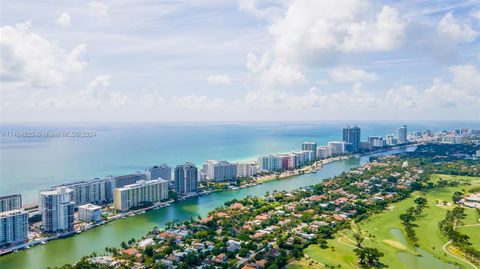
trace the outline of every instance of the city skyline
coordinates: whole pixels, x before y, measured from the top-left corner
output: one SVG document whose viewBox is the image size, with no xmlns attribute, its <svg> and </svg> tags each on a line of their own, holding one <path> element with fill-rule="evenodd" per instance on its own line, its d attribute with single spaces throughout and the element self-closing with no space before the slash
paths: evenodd
<svg viewBox="0 0 480 269">
<path fill-rule="evenodd" d="M 2 50 L 1 84 L 1 122 L 86 121 L 230 121 L 327 120 L 427 120 L 434 119 L 457 120 L 479 120 L 476 108 L 480 104 L 479 41 L 480 12 L 477 1 L 460 1 L 453 4 L 433 1 L 419 2 L 410 1 L 399 3 L 388 1 L 370 3 L 352 0 L 337 1 L 334 6 L 324 1 L 265 1 L 242 0 L 237 2 L 201 1 L 193 3 L 175 2 L 148 4 L 144 2 L 114 1 L 92 1 L 80 4 L 71 2 L 51 3 L 32 3 L 7 2 L 2 4 L 1 40 Z"/>
<path fill-rule="evenodd" d="M 21 0 L 1 2 L 0 6 L 0 269 L 37 268 L 79 269 L 160 268 L 302 269 L 313 268 L 477 268 L 480 264 L 480 91 L 480 0 L 376 0 L 174 0 L 162 1 L 134 0 L 43 1 Z"/>
</svg>

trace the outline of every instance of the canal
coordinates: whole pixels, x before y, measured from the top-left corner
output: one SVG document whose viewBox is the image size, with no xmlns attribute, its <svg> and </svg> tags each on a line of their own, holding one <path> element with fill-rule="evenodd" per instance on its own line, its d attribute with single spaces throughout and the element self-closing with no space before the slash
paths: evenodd
<svg viewBox="0 0 480 269">
<path fill-rule="evenodd" d="M 122 241 L 127 241 L 132 238 L 140 238 L 155 226 L 161 227 L 170 221 L 188 219 L 192 217 L 204 216 L 210 211 L 221 205 L 226 201 L 233 199 L 241 199 L 249 195 L 255 196 L 264 195 L 267 191 L 271 192 L 275 190 L 282 191 L 287 191 L 318 183 L 325 179 L 333 177 L 360 165 L 368 163 L 368 156 L 329 163 L 315 173 L 301 175 L 280 180 L 267 182 L 264 184 L 238 190 L 226 191 L 213 193 L 207 196 L 198 197 L 175 203 L 168 207 L 150 211 L 139 215 L 119 220 L 97 227 L 75 236 L 59 240 L 49 242 L 45 245 L 38 245 L 29 249 L 6 255 L 0 257 L 0 269 L 43 268 L 59 266 L 78 261 L 81 257 L 95 252 L 99 254 L 104 253 L 105 247 L 119 246 Z M 414 149 L 411 147 L 406 149 L 388 151 L 377 155 L 385 155 Z"/>
</svg>

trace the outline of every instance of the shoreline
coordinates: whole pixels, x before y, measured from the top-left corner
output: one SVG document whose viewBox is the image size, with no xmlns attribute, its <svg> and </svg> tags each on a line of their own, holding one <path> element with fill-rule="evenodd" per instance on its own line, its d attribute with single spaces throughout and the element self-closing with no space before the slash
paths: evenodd
<svg viewBox="0 0 480 269">
<path fill-rule="evenodd" d="M 41 244 L 43 245 L 51 241 L 68 237 L 72 237 L 85 232 L 89 230 L 112 222 L 116 220 L 132 217 L 138 214 L 142 214 L 148 211 L 170 206 L 173 203 L 184 201 L 196 197 L 220 192 L 233 191 L 241 189 L 248 188 L 263 184 L 272 181 L 276 181 L 302 175 L 305 174 L 318 172 L 323 166 L 334 162 L 346 160 L 356 157 L 364 157 L 379 154 L 393 150 L 397 150 L 403 148 L 407 148 L 418 144 L 406 144 L 408 145 L 397 146 L 384 149 L 381 149 L 359 155 L 349 155 L 332 157 L 316 161 L 313 163 L 291 171 L 285 171 L 278 174 L 267 175 L 259 178 L 255 178 L 256 183 L 248 184 L 231 189 L 223 189 L 203 191 L 195 195 L 186 196 L 176 201 L 170 200 L 163 202 L 159 202 L 149 207 L 138 209 L 117 214 L 109 219 L 95 224 L 91 224 L 86 228 L 71 232 L 60 234 L 45 238 L 36 239 L 30 242 L 9 248 L 0 250 L 0 256 L 6 255 L 20 251 L 28 250 L 31 247 Z"/>
<path fill-rule="evenodd" d="M 308 173 L 314 173 L 321 169 L 323 165 L 338 161 L 344 160 L 354 157 L 350 154 L 349 156 L 345 156 L 329 158 L 317 161 L 307 166 L 301 167 L 287 173 L 283 172 L 280 177 L 269 175 L 262 179 L 254 178 L 258 182 L 251 184 L 246 184 L 245 186 L 241 186 L 234 189 L 223 189 L 203 191 L 195 195 L 191 195 L 178 200 L 179 201 L 169 200 L 164 202 L 160 202 L 147 208 L 138 209 L 117 214 L 109 219 L 95 224 L 90 224 L 87 228 L 76 231 L 59 234 L 49 237 L 36 239 L 30 242 L 9 248 L 0 250 L 0 256 L 6 255 L 20 251 L 25 251 L 34 246 L 42 244 L 43 245 L 51 241 L 67 237 L 71 237 L 85 232 L 91 229 L 107 224 L 116 220 L 135 216 L 135 215 L 143 213 L 146 211 L 154 210 L 169 206 L 173 203 L 184 201 L 196 197 L 213 193 L 231 191 L 235 191 L 241 189 L 253 187 L 267 182 L 285 179 L 296 176 L 302 175 L 301 171 L 308 170 Z M 159 204 L 168 204 L 165 206 L 159 206 Z M 34 206 L 38 208 L 38 204 Z"/>
</svg>

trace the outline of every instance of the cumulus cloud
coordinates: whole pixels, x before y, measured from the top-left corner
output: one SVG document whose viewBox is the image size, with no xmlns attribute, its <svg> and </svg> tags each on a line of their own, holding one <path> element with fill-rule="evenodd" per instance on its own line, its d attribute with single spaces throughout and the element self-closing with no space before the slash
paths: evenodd
<svg viewBox="0 0 480 269">
<path fill-rule="evenodd" d="M 210 98 L 203 95 L 199 96 L 192 94 L 193 95 L 176 96 L 172 96 L 173 102 L 175 105 L 175 107 L 179 107 L 191 110 L 212 109 L 223 109 L 227 107 L 224 100 L 220 98 Z"/>
<path fill-rule="evenodd" d="M 387 102 L 395 108 L 400 110 L 413 108 L 421 110 L 427 110 L 433 108 L 442 108 L 473 109 L 480 107 L 480 72 L 472 65 L 467 64 L 465 65 L 459 65 L 448 68 L 452 76 L 451 81 L 446 82 L 438 78 L 434 79 L 431 86 L 423 90 L 411 85 L 401 85 L 388 91 L 386 95 Z"/>
<path fill-rule="evenodd" d="M 25 22 L 12 26 L 8 25 L 0 27 L 0 34 L 2 37 L 0 40 L 1 51 L 2 55 L 1 60 L 0 77 L 3 82 L 18 82 L 37 87 L 57 87 L 63 85 L 71 75 L 81 72 L 87 63 L 83 58 L 85 50 L 85 45 L 78 45 L 69 52 L 67 52 L 57 44 L 49 41 L 40 35 L 31 31 L 31 22 Z"/>
<path fill-rule="evenodd" d="M 386 101 L 395 108 L 400 109 L 406 109 L 419 108 L 419 102 L 421 102 L 420 98 L 420 94 L 416 86 L 409 85 L 402 85 L 396 88 L 388 90 L 386 94 Z"/>
<path fill-rule="evenodd" d="M 251 77 L 257 85 L 258 89 L 265 90 L 272 90 L 282 86 L 289 86 L 306 82 L 304 74 L 302 73 L 297 65 L 291 64 L 281 58 L 273 58 L 270 53 L 267 52 L 258 57 L 252 53 L 248 53 L 247 58 L 246 66 Z"/>
<path fill-rule="evenodd" d="M 103 17 L 108 15 L 108 7 L 106 4 L 96 1 L 92 1 L 88 3 L 88 13 L 93 16 L 99 17 Z"/>
<path fill-rule="evenodd" d="M 432 109 L 452 109 L 468 111 L 476 111 L 480 105 L 480 73 L 474 65 L 462 65 L 452 66 L 449 70 L 452 78 L 448 81 L 436 78 L 429 87 L 423 89 L 419 86 L 402 84 L 385 92 L 372 92 L 365 90 L 362 83 L 355 83 L 351 89 L 334 92 L 327 92 L 315 86 L 303 94 L 295 94 L 284 91 L 250 91 L 245 98 L 245 105 L 255 109 L 300 111 L 314 109 L 336 113 L 342 113 L 346 109 L 356 111 L 372 110 L 381 111 L 386 114 L 398 111 L 421 113 L 426 113 Z"/>
<path fill-rule="evenodd" d="M 325 1 L 314 1 L 294 0 L 290 4 L 284 17 L 273 24 L 270 28 L 270 33 L 275 37 L 275 50 L 276 56 L 292 60 L 301 59 L 305 61 L 312 58 L 316 59 L 321 62 L 339 52 L 386 51 L 394 49 L 401 45 L 404 38 L 405 22 L 399 15 L 396 9 L 384 5 L 379 11 L 365 1 L 353 0 Z"/>
<path fill-rule="evenodd" d="M 258 18 L 272 20 L 279 17 L 284 9 L 280 6 L 270 5 L 266 7 L 260 8 L 257 6 L 259 1 L 255 0 L 240 0 L 239 3 L 239 9 L 248 13 Z M 277 2 L 273 2 L 277 4 L 279 3 Z"/>
<path fill-rule="evenodd" d="M 66 27 L 71 26 L 71 18 L 69 14 L 65 12 L 61 14 L 55 21 L 56 24 L 62 26 L 62 27 Z"/>
<path fill-rule="evenodd" d="M 100 75 L 96 77 L 93 80 L 87 84 L 85 90 L 88 94 L 95 98 L 99 98 L 104 94 L 106 89 L 109 87 L 110 83 L 110 76 L 106 75 Z"/>
<path fill-rule="evenodd" d="M 254 109 L 267 110 L 281 110 L 302 111 L 314 109 L 319 109 L 326 111 L 338 112 L 342 110 L 346 107 L 350 109 L 363 109 L 377 107 L 379 99 L 364 90 L 362 83 L 356 83 L 351 89 L 332 93 L 325 93 L 320 89 L 316 87 L 311 88 L 305 94 L 294 94 L 283 91 L 250 91 L 247 95 L 245 101 L 246 105 Z"/>
<path fill-rule="evenodd" d="M 378 79 L 377 75 L 374 73 L 370 73 L 364 70 L 360 69 L 356 69 L 349 66 L 344 66 L 346 67 L 338 67 L 331 70 L 329 72 L 330 77 L 335 81 L 340 82 L 368 82 L 373 81 Z"/>
<path fill-rule="evenodd" d="M 120 91 L 113 90 L 109 90 L 111 77 L 108 75 L 99 75 L 86 84 L 84 88 L 77 90 L 72 90 L 67 92 L 63 91 L 57 92 L 57 94 L 52 94 L 50 91 L 47 95 L 43 90 L 36 91 L 27 98 L 26 102 L 29 107 L 38 108 L 46 110 L 65 111 L 81 109 L 94 110 L 98 110 L 107 107 L 120 107 L 132 103 L 134 97 L 130 94 L 126 94 Z"/>
<path fill-rule="evenodd" d="M 231 78 L 227 75 L 211 75 L 207 77 L 208 84 L 209 83 L 215 85 L 227 85 L 231 83 Z"/>
<path fill-rule="evenodd" d="M 469 24 L 466 23 L 462 24 L 458 23 L 451 11 L 443 16 L 439 23 L 437 27 L 437 31 L 441 37 L 446 38 L 449 40 L 468 43 L 474 41 L 477 36 L 478 36 L 478 32 L 474 31 Z"/>
<path fill-rule="evenodd" d="M 475 10 L 477 11 L 473 11 L 471 14 L 471 16 L 472 16 L 477 19 L 480 20 L 480 10 Z"/>
<path fill-rule="evenodd" d="M 335 62 L 335 58 L 341 54 L 352 54 L 364 52 L 387 52 L 397 48 L 403 44 L 405 37 L 405 30 L 407 22 L 401 17 L 396 9 L 386 5 L 379 8 L 364 1 L 356 0 L 322 1 L 308 0 L 295 0 L 289 1 L 283 16 L 276 17 L 269 27 L 269 31 L 273 38 L 273 48 L 258 56 L 250 52 L 247 56 L 247 70 L 256 84 L 256 88 L 262 90 L 282 89 L 286 87 L 307 82 L 304 69 L 314 66 L 332 66 Z M 377 79 L 376 74 L 350 68 L 333 70 L 330 75 L 337 81 L 346 81 L 365 82 Z M 257 8 L 254 2 L 249 1 L 251 9 Z"/>
</svg>

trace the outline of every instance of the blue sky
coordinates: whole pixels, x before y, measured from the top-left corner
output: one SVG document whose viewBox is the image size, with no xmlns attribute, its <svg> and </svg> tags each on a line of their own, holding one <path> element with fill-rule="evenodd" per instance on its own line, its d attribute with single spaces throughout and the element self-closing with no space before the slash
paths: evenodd
<svg viewBox="0 0 480 269">
<path fill-rule="evenodd" d="M 480 119 L 480 1 L 370 1 L 350 0 L 323 1 L 307 0 L 271 1 L 242 0 L 238 1 L 117 1 L 3 1 L 1 5 L 1 111 L 0 120 L 6 122 L 27 121 L 206 121 L 319 120 L 451 120 Z"/>
</svg>

